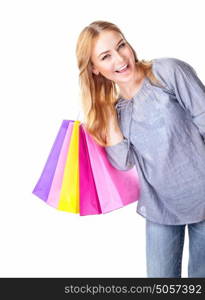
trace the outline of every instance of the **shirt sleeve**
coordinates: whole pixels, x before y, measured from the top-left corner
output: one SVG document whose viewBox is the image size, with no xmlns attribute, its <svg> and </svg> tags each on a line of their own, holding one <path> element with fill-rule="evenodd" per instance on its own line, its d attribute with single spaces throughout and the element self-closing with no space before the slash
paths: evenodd
<svg viewBox="0 0 205 300">
<path fill-rule="evenodd" d="M 127 138 L 123 137 L 123 140 L 120 142 L 114 145 L 110 146 L 106 146 L 105 149 L 107 157 L 110 162 L 112 166 L 119 170 L 124 171 L 126 171 L 134 167 L 135 164 L 134 155 L 131 143 L 130 142 L 130 147 L 128 147 L 128 142 Z"/>
<path fill-rule="evenodd" d="M 204 140 L 205 138 L 205 86 L 199 78 L 196 72 L 192 66 L 186 62 L 175 58 L 170 58 L 169 61 L 171 64 L 171 69 L 168 68 L 169 83 L 176 96 L 176 98 L 183 107 L 183 108 L 188 110 L 191 116 L 194 123 L 197 127 Z"/>
</svg>

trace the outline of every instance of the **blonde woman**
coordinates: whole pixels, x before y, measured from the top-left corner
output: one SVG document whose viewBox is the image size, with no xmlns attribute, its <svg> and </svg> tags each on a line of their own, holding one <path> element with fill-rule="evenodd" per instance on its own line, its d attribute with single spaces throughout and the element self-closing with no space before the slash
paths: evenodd
<svg viewBox="0 0 205 300">
<path fill-rule="evenodd" d="M 79 70 L 79 78 L 83 110 L 85 119 L 83 125 L 98 143 L 105 147 L 107 156 L 111 164 L 117 169 L 126 171 L 135 166 L 139 175 L 141 191 L 139 200 L 137 204 L 137 213 L 144 217 L 146 221 L 146 253 L 147 277 L 181 277 L 181 266 L 186 224 L 188 229 L 189 239 L 189 250 L 188 277 L 205 277 L 205 112 L 205 87 L 190 64 L 180 59 L 169 57 L 156 58 L 150 61 L 138 60 L 136 53 L 119 28 L 113 23 L 102 21 L 95 21 L 84 28 L 80 34 L 77 42 L 76 53 Z"/>
</svg>

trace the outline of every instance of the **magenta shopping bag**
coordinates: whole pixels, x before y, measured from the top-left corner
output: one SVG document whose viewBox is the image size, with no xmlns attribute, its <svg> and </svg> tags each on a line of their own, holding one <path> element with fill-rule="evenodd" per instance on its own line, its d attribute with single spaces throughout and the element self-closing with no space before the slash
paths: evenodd
<svg viewBox="0 0 205 300">
<path fill-rule="evenodd" d="M 121 171 L 113 167 L 107 158 L 105 148 L 97 144 L 91 136 L 85 131 L 86 140 L 88 147 L 89 157 L 90 159 L 97 192 L 102 212 L 105 213 L 122 207 L 130 203 L 137 201 L 139 197 L 139 181 L 137 172 L 135 167 L 127 171 Z"/>
</svg>

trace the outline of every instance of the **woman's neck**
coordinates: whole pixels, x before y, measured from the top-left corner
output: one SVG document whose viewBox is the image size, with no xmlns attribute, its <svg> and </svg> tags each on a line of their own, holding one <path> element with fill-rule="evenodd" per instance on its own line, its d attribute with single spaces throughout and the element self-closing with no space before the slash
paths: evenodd
<svg viewBox="0 0 205 300">
<path fill-rule="evenodd" d="M 133 76 L 133 81 L 124 84 L 119 86 L 120 92 L 120 97 L 127 100 L 130 100 L 140 89 L 143 83 L 145 76 L 143 72 L 136 72 L 136 74 L 137 75 Z"/>
</svg>

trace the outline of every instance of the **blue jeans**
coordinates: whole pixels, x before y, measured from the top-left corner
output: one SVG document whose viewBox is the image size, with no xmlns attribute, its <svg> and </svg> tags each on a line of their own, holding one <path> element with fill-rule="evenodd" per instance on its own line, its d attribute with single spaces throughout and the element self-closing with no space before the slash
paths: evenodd
<svg viewBox="0 0 205 300">
<path fill-rule="evenodd" d="M 147 273 L 147 277 L 153 277 L 157 278 L 162 277 L 181 277 L 181 270 L 183 250 L 184 242 L 185 230 L 185 226 L 187 225 L 188 229 L 189 245 L 188 277 L 205 277 L 205 220 L 201 222 L 189 224 L 180 225 L 168 225 L 158 224 L 150 221 L 146 219 L 146 253 Z"/>
</svg>

